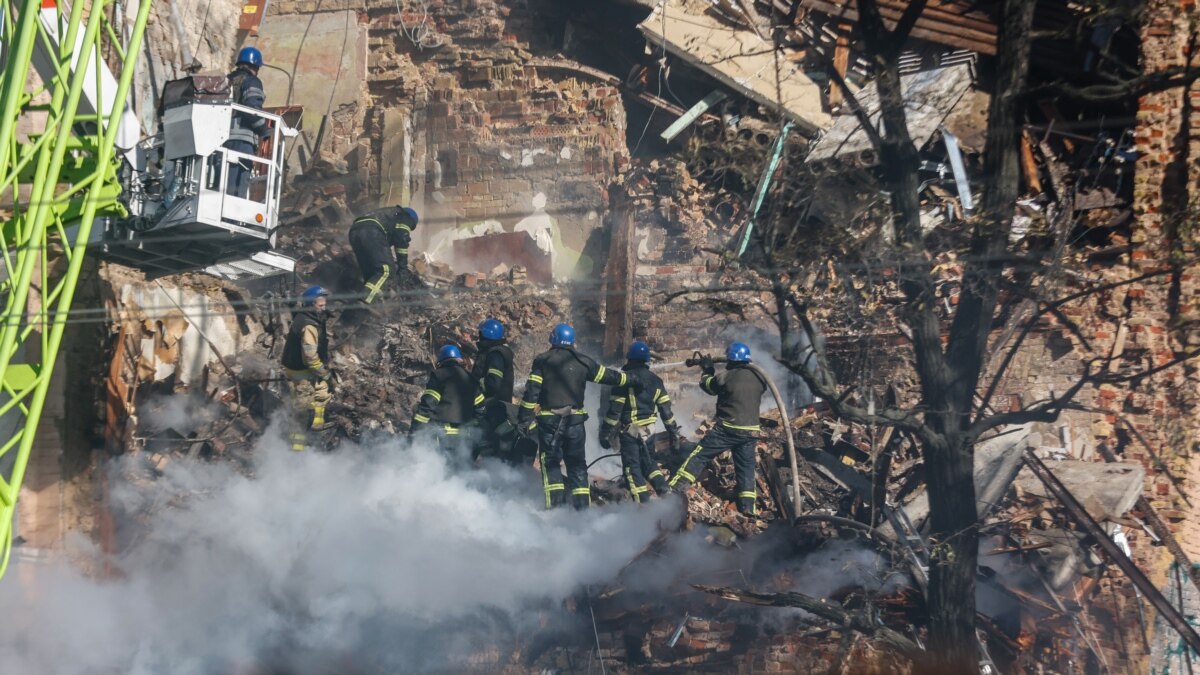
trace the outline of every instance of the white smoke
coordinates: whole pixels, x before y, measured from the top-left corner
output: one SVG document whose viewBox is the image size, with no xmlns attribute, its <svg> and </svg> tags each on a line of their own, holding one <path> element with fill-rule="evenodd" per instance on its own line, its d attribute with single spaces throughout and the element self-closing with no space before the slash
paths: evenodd
<svg viewBox="0 0 1200 675">
<path fill-rule="evenodd" d="M 16 618 L 0 635 L 0 661 L 13 673 L 131 673 L 296 672 L 411 672 L 454 669 L 471 649 L 472 627 L 513 630 L 538 607 L 551 607 L 586 585 L 607 582 L 654 539 L 679 506 L 671 500 L 640 507 L 628 503 L 584 512 L 542 510 L 541 486 L 535 474 L 498 465 L 454 474 L 435 450 L 398 443 L 378 448 L 349 448 L 335 454 L 291 453 L 276 439 L 262 444 L 252 479 L 223 464 L 174 461 L 150 488 L 115 483 L 111 500 L 118 519 L 150 512 L 134 537 L 126 520 L 127 550 L 117 557 L 118 580 L 94 581 L 67 567 L 18 565 L 0 585 L 0 605 Z"/>
</svg>

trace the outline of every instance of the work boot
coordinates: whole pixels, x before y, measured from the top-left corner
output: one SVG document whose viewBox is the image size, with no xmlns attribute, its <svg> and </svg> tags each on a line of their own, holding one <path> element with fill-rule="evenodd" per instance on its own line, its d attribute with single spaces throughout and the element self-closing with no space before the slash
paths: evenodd
<svg viewBox="0 0 1200 675">
<path fill-rule="evenodd" d="M 655 493 L 660 496 L 665 496 L 670 489 L 665 479 L 659 478 L 651 481 L 651 485 Z"/>
<path fill-rule="evenodd" d="M 738 498 L 738 511 L 743 515 L 750 517 L 756 517 L 757 513 L 756 504 L 756 499 L 750 498 Z"/>
</svg>

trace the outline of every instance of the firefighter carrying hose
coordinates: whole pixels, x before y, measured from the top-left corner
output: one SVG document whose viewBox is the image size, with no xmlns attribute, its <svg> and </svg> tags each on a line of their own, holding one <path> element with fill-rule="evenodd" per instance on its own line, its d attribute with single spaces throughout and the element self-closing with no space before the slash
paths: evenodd
<svg viewBox="0 0 1200 675">
<path fill-rule="evenodd" d="M 589 508 L 591 500 L 587 471 L 584 423 L 588 416 L 583 409 L 585 387 L 588 382 L 622 387 L 627 383 L 626 375 L 620 371 L 608 369 L 574 349 L 575 335 L 570 325 L 558 324 L 550 335 L 551 349 L 535 357 L 527 382 L 519 418 L 521 428 L 528 430 L 537 429 L 540 442 L 540 462 L 547 509 L 564 504 L 569 489 L 573 506 L 578 509 Z M 566 464 L 565 484 L 560 464 Z"/>
<path fill-rule="evenodd" d="M 375 302 L 383 295 L 389 278 L 402 279 L 408 276 L 408 252 L 412 232 L 417 226 L 419 219 L 416 211 L 408 207 L 392 206 L 356 218 L 349 230 L 348 237 L 362 275 L 364 286 L 364 303 L 369 305 Z"/>
<path fill-rule="evenodd" d="M 505 326 L 498 319 L 488 318 L 479 325 L 477 345 L 479 352 L 475 360 L 471 375 L 473 381 L 477 382 L 484 398 L 484 413 L 481 419 L 482 425 L 479 454 L 504 454 L 507 461 L 517 460 L 503 450 L 512 443 L 508 440 L 514 435 L 515 427 L 510 420 L 514 386 L 513 351 L 507 344 Z"/>
<path fill-rule="evenodd" d="M 699 360 L 703 372 L 700 385 L 702 390 L 717 397 L 715 424 L 695 448 L 672 473 L 670 487 L 679 491 L 695 482 L 709 462 L 725 450 L 732 450 L 738 494 L 737 503 L 740 512 L 749 515 L 757 514 L 756 463 L 756 435 L 759 430 L 759 413 L 761 400 L 767 386 L 760 376 L 750 368 L 751 354 L 749 346 L 734 341 L 726 350 L 726 370 L 717 375 L 713 358 L 706 356 Z"/>
<path fill-rule="evenodd" d="M 309 432 L 326 429 L 325 413 L 330 397 L 330 382 L 332 375 L 328 365 L 329 361 L 326 306 L 329 293 L 321 286 L 311 286 L 302 293 L 300 310 L 294 313 L 283 351 L 282 364 L 291 385 L 293 422 L 291 432 L 291 450 L 302 451 L 309 446 Z"/>
<path fill-rule="evenodd" d="M 416 408 L 410 428 L 410 437 L 430 429 L 442 450 L 465 462 L 466 458 L 463 449 L 469 445 L 465 427 L 483 412 L 484 395 L 478 390 L 477 384 L 465 368 L 459 347 L 449 344 L 440 348 L 437 357 L 437 366 L 430 376 Z"/>
</svg>

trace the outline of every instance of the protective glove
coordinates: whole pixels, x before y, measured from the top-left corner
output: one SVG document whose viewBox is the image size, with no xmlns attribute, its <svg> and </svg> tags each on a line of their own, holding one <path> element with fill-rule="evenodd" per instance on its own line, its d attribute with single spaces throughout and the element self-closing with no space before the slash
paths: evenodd
<svg viewBox="0 0 1200 675">
<path fill-rule="evenodd" d="M 671 443 L 672 447 L 678 447 L 679 444 L 682 437 L 682 431 L 678 424 L 670 424 L 666 429 L 670 443 Z"/>
<path fill-rule="evenodd" d="M 606 432 L 601 432 L 599 439 L 600 445 L 603 449 L 608 450 L 612 449 L 611 435 Z"/>
<path fill-rule="evenodd" d="M 715 375 L 715 364 L 712 357 L 708 355 L 704 355 L 700 361 L 700 366 L 704 375 Z"/>
<path fill-rule="evenodd" d="M 530 437 L 536 427 L 536 418 L 530 416 L 530 418 L 519 420 L 517 427 L 517 433 L 523 437 Z"/>
<path fill-rule="evenodd" d="M 326 366 L 322 366 L 315 371 L 315 375 L 317 379 L 323 382 L 329 382 L 332 378 L 333 374 L 331 370 Z"/>
</svg>

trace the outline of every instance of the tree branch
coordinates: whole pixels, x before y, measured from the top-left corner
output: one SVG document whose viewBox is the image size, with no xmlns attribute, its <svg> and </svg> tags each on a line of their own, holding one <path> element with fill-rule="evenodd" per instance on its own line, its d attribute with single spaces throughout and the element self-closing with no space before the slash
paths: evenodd
<svg viewBox="0 0 1200 675">
<path fill-rule="evenodd" d="M 1092 102 L 1102 102 L 1136 98 L 1151 93 L 1159 92 L 1178 87 L 1187 87 L 1200 79 L 1200 71 L 1190 66 L 1174 66 L 1114 84 L 1097 84 L 1079 87 L 1063 82 L 1057 82 L 1033 88 L 1028 92 L 1028 96 L 1041 96 L 1052 94 L 1074 99 Z"/>
<path fill-rule="evenodd" d="M 780 607 L 796 607 L 822 618 L 835 622 L 844 627 L 875 637 L 896 651 L 910 658 L 917 659 L 922 657 L 923 652 L 919 646 L 906 636 L 886 626 L 877 623 L 865 614 L 849 611 L 834 601 L 819 599 L 803 594 L 790 592 L 780 593 L 763 593 L 729 587 L 724 587 L 692 584 L 696 590 L 718 596 L 728 600 L 763 606 Z"/>
</svg>

